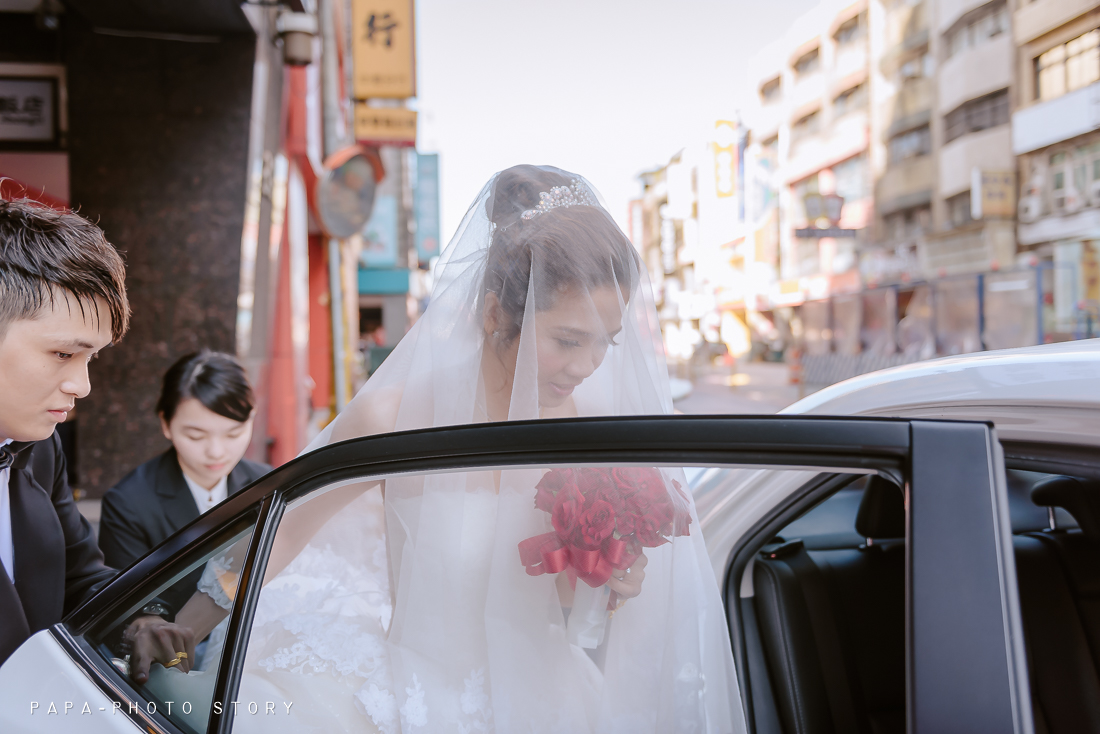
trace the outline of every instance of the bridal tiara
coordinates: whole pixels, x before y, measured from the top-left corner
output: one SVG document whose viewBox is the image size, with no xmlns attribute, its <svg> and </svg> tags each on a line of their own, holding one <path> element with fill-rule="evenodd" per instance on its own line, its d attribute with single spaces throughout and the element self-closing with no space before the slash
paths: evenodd
<svg viewBox="0 0 1100 734">
<path fill-rule="evenodd" d="M 540 201 L 534 208 L 523 211 L 520 217 L 524 220 L 529 220 L 539 215 L 560 207 L 585 206 L 598 206 L 598 202 L 585 183 L 577 179 L 572 179 L 569 186 L 557 186 L 552 188 L 547 192 L 539 192 Z"/>
</svg>

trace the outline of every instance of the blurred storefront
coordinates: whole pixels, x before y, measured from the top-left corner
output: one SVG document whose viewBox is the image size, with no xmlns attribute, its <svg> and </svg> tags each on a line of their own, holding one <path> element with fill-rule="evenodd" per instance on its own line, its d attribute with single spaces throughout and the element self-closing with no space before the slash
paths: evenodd
<svg viewBox="0 0 1100 734">
<path fill-rule="evenodd" d="M 0 120 L 0 174 L 4 196 L 31 196 L 53 206 L 70 206 L 98 223 L 126 257 L 133 318 L 130 334 L 92 365 L 93 391 L 76 410 L 78 486 L 90 496 L 98 496 L 132 468 L 164 448 L 154 408 L 164 370 L 181 355 L 204 347 L 238 354 L 247 367 L 257 393 L 256 432 L 249 456 L 279 464 L 295 456 L 337 408 L 337 362 L 350 350 L 333 332 L 358 333 L 353 313 L 333 313 L 351 283 L 354 304 L 354 248 L 330 250 L 317 209 L 316 188 L 327 152 L 353 142 L 343 72 L 349 65 L 350 5 L 336 1 L 289 0 L 282 5 L 223 1 L 189 3 L 68 0 L 24 3 L 0 16 L 0 97 L 17 96 L 21 121 L 6 113 Z"/>
</svg>

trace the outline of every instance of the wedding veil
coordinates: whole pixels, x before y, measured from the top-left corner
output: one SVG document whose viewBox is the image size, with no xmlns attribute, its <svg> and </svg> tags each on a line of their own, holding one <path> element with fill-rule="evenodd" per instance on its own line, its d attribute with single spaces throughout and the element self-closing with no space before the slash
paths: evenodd
<svg viewBox="0 0 1100 734">
<path fill-rule="evenodd" d="M 386 546 L 394 604 L 384 643 L 388 659 L 386 675 L 371 673 L 357 697 L 380 731 L 429 732 L 734 732 L 744 728 L 725 615 L 681 469 L 660 469 L 661 480 L 680 519 L 667 541 L 643 549 L 648 561 L 640 593 L 615 612 L 598 647 L 573 645 L 560 573 L 531 574 L 521 561 L 519 543 L 554 532 L 550 512 L 535 508 L 535 496 L 548 468 L 506 467 L 500 470 L 390 477 L 384 483 Z M 349 405 L 310 447 L 367 434 L 500 420 L 672 413 L 667 372 L 651 288 L 641 259 L 582 177 L 554 168 L 523 165 L 496 174 L 476 198 L 436 267 L 436 280 L 427 309 Z M 377 491 L 356 501 L 309 541 L 315 547 L 339 550 L 344 526 L 382 500 Z"/>
</svg>

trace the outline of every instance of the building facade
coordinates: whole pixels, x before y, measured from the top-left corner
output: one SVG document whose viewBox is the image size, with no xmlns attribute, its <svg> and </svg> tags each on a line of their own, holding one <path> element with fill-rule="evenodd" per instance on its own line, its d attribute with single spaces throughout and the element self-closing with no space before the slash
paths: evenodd
<svg viewBox="0 0 1100 734">
<path fill-rule="evenodd" d="M 1021 260 L 1045 267 L 1046 289 L 1053 297 L 1044 305 L 1041 325 L 1047 333 L 1059 337 L 1100 336 L 1097 325 L 1100 301 L 1100 118 L 1097 114 L 1100 90 L 1100 3 L 1077 0 L 1038 0 L 1018 7 L 1014 14 L 1015 63 L 1020 81 L 1017 108 L 1013 115 L 1012 147 L 1017 159 L 1020 183 L 1018 240 Z"/>
<path fill-rule="evenodd" d="M 818 381 L 828 382 L 896 362 L 987 349 L 1021 346 L 1088 335 L 1095 252 L 1090 227 L 1093 128 L 1088 106 L 1100 67 L 1096 3 L 1049 0 L 1020 4 L 1015 0 L 840 0 L 818 4 L 750 64 L 756 95 L 746 115 L 752 133 L 745 166 L 760 173 L 748 179 L 750 202 L 749 227 L 760 230 L 778 220 L 779 276 L 767 303 L 790 311 L 791 330 L 804 355 L 830 366 Z"/>
</svg>

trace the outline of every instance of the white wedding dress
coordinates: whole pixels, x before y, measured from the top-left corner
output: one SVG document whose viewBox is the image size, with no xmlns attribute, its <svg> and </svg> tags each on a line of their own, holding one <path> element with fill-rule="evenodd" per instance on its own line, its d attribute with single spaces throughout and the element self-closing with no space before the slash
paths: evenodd
<svg viewBox="0 0 1100 734">
<path fill-rule="evenodd" d="M 409 670 L 403 691 L 395 691 L 387 629 L 391 614 L 385 551 L 380 530 L 383 510 L 377 490 L 365 494 L 327 524 L 318 535 L 326 538 L 324 548 L 309 544 L 288 567 L 265 585 L 259 600 L 237 698 L 241 702 L 292 701 L 295 717 L 258 718 L 238 715 L 234 731 L 274 733 L 284 731 L 353 732 L 456 732 L 460 734 L 496 731 L 490 693 L 486 608 L 499 493 L 484 486 L 460 493 L 462 540 L 456 553 L 445 558 L 445 571 L 460 594 L 448 597 L 444 627 L 430 625 L 447 646 L 447 655 L 416 656 L 405 646 L 396 656 Z M 588 730 L 603 676 L 588 654 L 564 640 L 564 619 L 557 635 L 570 671 L 558 668 L 557 674 L 583 683 L 580 697 L 549 702 L 541 731 L 572 732 Z M 431 515 L 421 496 L 401 501 L 403 514 Z M 468 474 L 468 478 L 492 478 L 485 472 Z M 379 525 L 362 526 L 368 515 Z M 445 512 L 453 512 L 454 504 L 445 501 Z"/>
<path fill-rule="evenodd" d="M 253 623 L 237 700 L 293 702 L 293 716 L 236 716 L 234 732 L 345 731 L 415 734 L 464 734 L 475 732 L 570 734 L 726 734 L 745 731 L 725 613 L 690 497 L 684 499 L 673 484 L 687 485 L 680 469 L 663 469 L 666 491 L 688 503 L 692 524 L 657 548 L 647 548 L 642 589 L 607 622 L 605 639 L 593 655 L 572 644 L 554 574 L 530 576 L 520 559 L 518 543 L 553 530 L 548 513 L 534 507 L 535 489 L 546 468 L 515 466 L 502 469 L 386 477 L 384 506 L 377 485 L 331 516 L 315 513 L 303 550 L 283 569 L 269 567 Z M 494 176 L 475 201 L 437 265 L 430 306 L 354 399 L 309 448 L 375 433 L 481 423 L 495 419 L 524 420 L 554 415 L 615 416 L 670 414 L 672 403 L 653 293 L 640 257 L 581 177 L 549 167 L 519 166 Z M 308 513 L 313 494 L 285 512 L 277 533 L 294 535 L 295 512 Z M 219 586 L 208 578 L 209 595 L 216 597 Z"/>
</svg>

